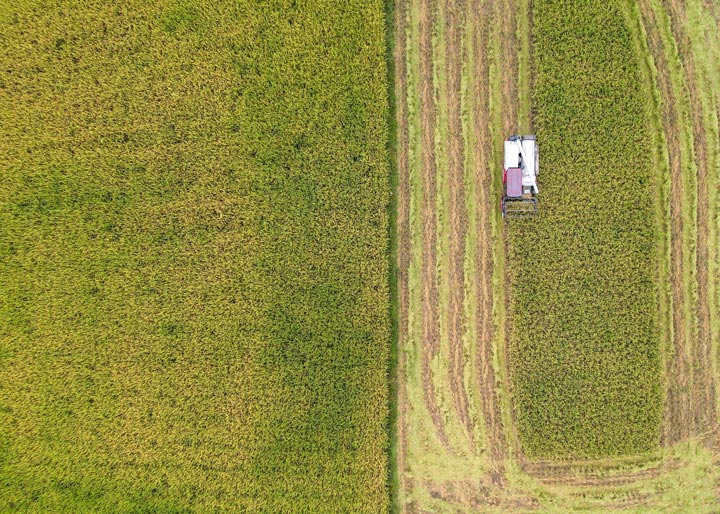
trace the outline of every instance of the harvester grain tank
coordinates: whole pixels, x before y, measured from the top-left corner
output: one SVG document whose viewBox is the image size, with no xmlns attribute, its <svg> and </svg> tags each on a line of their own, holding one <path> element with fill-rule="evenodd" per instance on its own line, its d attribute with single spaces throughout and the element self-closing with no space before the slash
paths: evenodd
<svg viewBox="0 0 720 514">
<path fill-rule="evenodd" d="M 538 212 L 538 194 L 537 177 L 539 173 L 539 149 L 534 135 L 519 136 L 514 135 L 507 138 L 504 143 L 503 194 L 501 201 L 501 208 L 503 217 L 512 218 L 535 216 Z"/>
</svg>

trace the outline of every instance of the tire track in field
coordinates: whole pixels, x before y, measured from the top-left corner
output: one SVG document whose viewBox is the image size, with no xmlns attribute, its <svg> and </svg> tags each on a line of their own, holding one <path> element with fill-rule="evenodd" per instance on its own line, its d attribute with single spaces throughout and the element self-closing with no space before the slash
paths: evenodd
<svg viewBox="0 0 720 514">
<path fill-rule="evenodd" d="M 511 134 L 517 133 L 518 129 L 518 60 L 517 56 L 518 50 L 517 27 L 516 12 L 517 8 L 515 0 L 502 0 L 496 2 L 497 16 L 499 23 L 502 57 L 499 69 L 502 79 L 501 102 L 503 125 L 503 139 Z"/>
<path fill-rule="evenodd" d="M 433 78 L 433 56 L 432 33 L 435 18 L 431 0 L 420 0 L 419 11 L 420 18 L 419 31 L 420 55 L 420 113 L 423 197 L 421 206 L 422 228 L 422 267 L 421 276 L 422 286 L 422 376 L 424 399 L 440 442 L 448 453 L 453 454 L 434 392 L 431 365 L 431 360 L 437 356 L 439 349 L 439 322 L 438 311 L 439 297 L 437 279 L 437 252 L 436 248 L 437 228 L 436 203 L 437 195 L 435 149 L 434 136 L 437 116 L 435 102 Z"/>
<path fill-rule="evenodd" d="M 408 321 L 409 305 L 409 271 L 411 250 L 410 225 L 409 145 L 407 65 L 406 56 L 407 4 L 406 0 L 396 0 L 394 14 L 394 58 L 397 142 L 396 152 L 397 178 L 396 222 L 397 254 L 398 348 L 397 370 L 398 384 L 397 392 L 398 396 L 397 417 L 396 424 L 397 472 L 400 488 L 405 491 L 412 491 L 412 481 L 407 472 L 405 459 L 407 451 L 407 422 L 408 408 L 406 384 L 406 372 L 402 345 L 407 344 L 409 333 Z"/>
<path fill-rule="evenodd" d="M 683 219 L 682 164 L 680 160 L 680 135 L 678 126 L 679 118 L 675 108 L 675 103 L 666 54 L 663 46 L 654 12 L 649 4 L 648 0 L 640 0 L 639 4 L 642 20 L 647 36 L 647 43 L 657 70 L 657 81 L 662 100 L 661 117 L 666 140 L 670 167 L 670 230 L 671 234 L 670 255 L 670 270 L 672 305 L 673 353 L 669 356 L 666 372 L 667 385 L 663 427 L 661 439 L 663 444 L 667 446 L 685 439 L 690 435 L 689 431 L 691 420 L 689 387 L 690 383 L 690 367 L 685 352 L 688 335 L 685 330 L 683 307 L 685 303 L 685 293 L 683 285 L 684 268 L 683 251 Z"/>
<path fill-rule="evenodd" d="M 448 171 L 450 231 L 448 276 L 449 280 L 449 305 L 448 318 L 450 359 L 448 373 L 448 379 L 455 411 L 464 429 L 471 451 L 475 451 L 472 422 L 470 418 L 468 397 L 464 383 L 465 359 L 463 346 L 465 285 L 464 267 L 465 241 L 467 230 L 467 213 L 465 208 L 464 167 L 464 144 L 461 114 L 461 87 L 462 65 L 464 59 L 462 42 L 464 34 L 465 12 L 464 0 L 446 0 L 446 62 L 448 126 Z"/>
<path fill-rule="evenodd" d="M 502 123 L 502 134 L 498 134 L 503 141 L 510 135 L 519 133 L 521 121 L 519 117 L 520 106 L 519 89 L 519 58 L 520 46 L 518 36 L 518 0 L 500 0 L 496 2 L 498 26 L 500 39 L 501 58 L 497 68 L 501 78 L 500 100 Z M 505 268 L 503 277 L 505 312 L 510 313 L 510 274 L 507 233 L 502 226 L 501 231 L 503 241 L 502 248 L 504 254 Z M 508 316 L 505 322 L 502 338 L 498 340 L 498 344 L 503 346 L 503 350 L 506 356 L 509 341 L 511 321 Z M 503 437 L 502 457 L 506 458 L 508 436 L 506 428 L 501 427 Z M 515 440 L 515 450 L 518 456 L 522 456 L 522 449 L 519 445 L 519 441 Z M 499 157 L 498 170 L 502 168 L 504 146 L 501 146 L 501 153 Z M 510 419 L 514 420 L 513 406 L 509 404 L 510 412 Z M 506 383 L 509 384 L 509 370 L 505 370 Z M 532 13 L 532 7 L 528 5 L 528 13 Z M 528 21 L 529 31 L 531 28 Z"/>
<path fill-rule="evenodd" d="M 519 47 L 517 35 L 518 26 L 516 13 L 518 8 L 516 0 L 496 0 L 493 4 L 491 25 L 492 29 L 491 37 L 498 42 L 497 46 L 500 50 L 500 55 L 494 55 L 496 71 L 499 75 L 500 90 L 499 95 L 500 101 L 501 127 L 494 126 L 493 137 L 502 141 L 509 135 L 519 131 L 519 100 L 518 82 L 519 64 L 518 57 Z M 488 431 L 492 436 L 490 449 L 496 475 L 495 479 L 499 485 L 505 486 L 504 469 L 504 462 L 507 456 L 507 435 L 503 420 L 501 402 L 498 389 L 500 385 L 497 381 L 492 363 L 494 353 L 499 353 L 502 348 L 495 348 L 493 343 L 503 346 L 502 351 L 507 347 L 509 322 L 505 322 L 503 333 L 496 337 L 491 333 L 486 347 L 485 358 L 485 374 L 488 385 L 492 387 L 488 409 L 492 411 L 490 418 L 492 423 Z M 492 299 L 493 295 L 492 272 L 486 277 L 488 294 L 491 299 L 488 308 L 486 325 L 493 327 L 493 314 Z M 505 295 L 501 299 L 505 304 L 505 312 L 509 312 L 509 270 L 506 266 L 503 279 Z M 488 192 L 492 174 L 496 172 L 494 165 L 502 166 L 499 156 L 498 163 L 494 162 L 486 169 Z M 503 227 L 499 235 L 503 240 L 501 251 L 505 254 L 504 259 L 507 263 L 507 242 Z M 488 212 L 487 230 L 490 231 L 490 217 L 493 212 Z M 487 245 L 492 245 L 492 237 L 488 234 Z M 489 208 L 494 204 L 493 200 L 486 202 Z"/>
<path fill-rule="evenodd" d="M 680 467 L 682 463 L 676 458 L 659 462 L 649 467 L 640 469 L 624 471 L 621 463 L 614 465 L 585 464 L 581 461 L 573 463 L 541 462 L 529 463 L 523 467 L 527 473 L 535 477 L 542 483 L 546 485 L 553 485 L 579 487 L 616 487 L 631 484 L 638 481 L 657 477 Z"/>
<path fill-rule="evenodd" d="M 679 4 L 677 0 L 671 0 L 665 4 L 670 17 L 672 33 L 677 44 L 685 73 L 685 83 L 689 93 L 694 140 L 694 153 L 697 170 L 697 211 L 696 282 L 698 295 L 696 309 L 698 313 L 698 339 L 692 347 L 692 401 L 694 420 L 694 433 L 698 434 L 711 429 L 716 421 L 715 405 L 716 401 L 715 381 L 712 374 L 711 363 L 711 352 L 712 346 L 710 326 L 709 273 L 708 275 L 709 255 L 708 240 L 710 236 L 707 141 L 703 119 L 702 107 L 699 96 L 694 58 L 690 42 L 685 29 L 687 22 L 684 6 Z"/>
<path fill-rule="evenodd" d="M 488 448 L 496 483 L 503 472 L 503 459 L 504 451 L 502 423 L 496 381 L 492 364 L 493 352 L 493 297 L 492 274 L 493 266 L 491 220 L 493 203 L 491 196 L 491 174 L 490 91 L 490 66 L 487 48 L 489 43 L 490 27 L 493 21 L 490 0 L 471 0 L 471 14 L 474 18 L 475 32 L 472 36 L 473 54 L 475 58 L 473 89 L 471 107 L 474 113 L 474 130 L 477 140 L 474 146 L 474 162 L 477 169 L 475 206 L 478 223 L 478 249 L 476 265 L 480 298 L 477 303 L 478 348 L 476 370 L 481 399 L 483 418 L 485 420 Z"/>
<path fill-rule="evenodd" d="M 430 481 L 425 481 L 422 485 L 431 498 L 444 501 L 456 508 L 455 512 L 505 512 L 509 513 L 522 512 L 538 509 L 540 505 L 536 499 L 521 495 L 508 495 L 505 490 L 500 489 L 489 478 L 478 481 L 462 480 L 454 482 L 447 482 L 440 484 Z M 431 513 L 434 511 L 422 511 Z"/>
</svg>

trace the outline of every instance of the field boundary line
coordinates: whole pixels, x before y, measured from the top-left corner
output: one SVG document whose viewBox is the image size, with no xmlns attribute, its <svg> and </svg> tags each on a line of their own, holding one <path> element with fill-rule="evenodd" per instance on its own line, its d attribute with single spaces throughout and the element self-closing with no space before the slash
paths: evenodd
<svg viewBox="0 0 720 514">
<path fill-rule="evenodd" d="M 405 45 L 405 16 L 406 0 L 385 0 L 386 53 L 389 103 L 389 149 L 388 153 L 390 170 L 389 234 L 391 343 L 388 369 L 390 389 L 388 473 L 389 479 L 389 511 L 398 514 L 401 510 L 401 493 L 411 487 L 403 485 L 407 479 L 405 466 L 406 442 L 406 416 L 405 367 L 402 355 L 402 345 L 407 337 L 407 277 L 409 253 L 408 210 L 409 195 L 407 179 L 408 150 Z"/>
</svg>

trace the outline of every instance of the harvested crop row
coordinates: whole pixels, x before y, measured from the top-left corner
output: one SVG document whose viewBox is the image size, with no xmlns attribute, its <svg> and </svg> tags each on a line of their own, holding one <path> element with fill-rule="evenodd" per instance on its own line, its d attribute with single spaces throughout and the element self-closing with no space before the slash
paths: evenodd
<svg viewBox="0 0 720 514">
<path fill-rule="evenodd" d="M 399 506 L 402 512 L 439 512 L 460 508 L 470 511 L 498 508 L 504 511 L 537 504 L 536 500 L 509 484 L 505 476 L 508 451 L 506 428 L 511 418 L 505 411 L 507 395 L 502 360 L 504 300 L 502 256 L 504 248 L 496 201 L 500 175 L 491 172 L 498 169 L 505 122 L 501 111 L 507 106 L 517 112 L 516 82 L 505 84 L 507 77 L 518 73 L 519 61 L 503 57 L 518 50 L 519 42 L 513 37 L 519 17 L 512 8 L 512 2 L 497 3 L 485 0 L 417 0 L 398 3 L 396 45 L 407 53 L 404 60 L 396 58 L 396 75 L 403 97 L 398 99 L 399 111 L 407 112 L 407 120 L 398 119 L 398 141 L 407 146 L 399 149 L 400 197 L 398 216 L 400 244 L 410 252 L 409 258 L 399 259 L 401 312 L 399 344 L 403 386 L 400 392 L 400 483 Z"/>
<path fill-rule="evenodd" d="M 713 186 L 716 180 L 711 171 L 718 158 L 718 139 L 714 135 L 717 131 L 717 121 L 712 96 L 713 88 L 705 85 L 716 83 L 709 77 L 713 73 L 711 64 L 717 57 L 717 29 L 707 22 L 713 18 L 708 6 L 701 6 L 699 2 L 688 2 L 684 4 L 672 0 L 666 8 L 670 19 L 670 25 L 684 71 L 684 80 L 689 98 L 690 116 L 692 127 L 693 155 L 697 173 L 696 182 L 696 235 L 694 243 L 695 258 L 696 302 L 689 310 L 697 313 L 697 325 L 696 338 L 692 347 L 692 399 L 694 434 L 706 433 L 717 426 L 717 356 L 713 351 L 713 337 L 712 318 L 717 317 L 717 312 L 713 312 L 715 304 L 711 296 L 714 285 L 713 269 L 717 248 L 712 248 L 710 242 L 713 238 L 711 218 L 718 207 L 713 203 L 716 196 Z"/>
<path fill-rule="evenodd" d="M 639 63 L 619 3 L 603 1 L 577 3 L 554 0 L 534 1 L 534 46 L 533 51 L 535 128 L 542 145 L 542 213 L 535 222 L 510 224 L 511 306 L 510 367 L 519 433 L 525 450 L 529 457 L 585 457 L 633 454 L 657 447 L 662 409 L 656 284 L 653 277 L 657 261 L 654 195 L 654 172 L 650 162 L 642 157 L 651 141 L 647 129 L 645 101 L 640 83 Z M 573 16 L 562 16 L 571 9 Z"/>
</svg>

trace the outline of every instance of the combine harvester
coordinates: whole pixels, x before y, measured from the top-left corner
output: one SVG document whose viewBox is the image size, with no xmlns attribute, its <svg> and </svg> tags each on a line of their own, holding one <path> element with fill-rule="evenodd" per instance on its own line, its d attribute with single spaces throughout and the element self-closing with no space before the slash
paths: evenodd
<svg viewBox="0 0 720 514">
<path fill-rule="evenodd" d="M 536 179 L 539 173 L 539 150 L 534 135 L 520 136 L 514 135 L 507 138 L 504 143 L 503 195 L 501 201 L 501 209 L 503 218 L 514 218 L 534 216 L 538 214 L 538 189 Z"/>
</svg>

